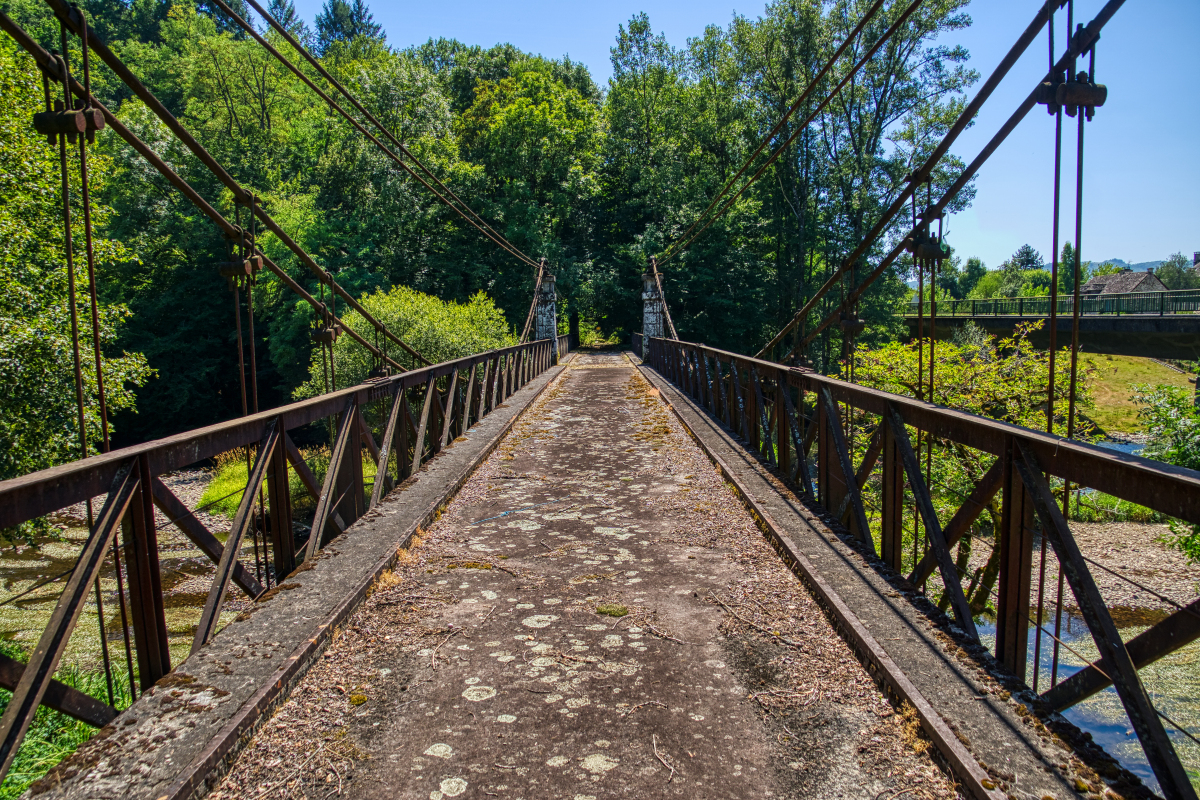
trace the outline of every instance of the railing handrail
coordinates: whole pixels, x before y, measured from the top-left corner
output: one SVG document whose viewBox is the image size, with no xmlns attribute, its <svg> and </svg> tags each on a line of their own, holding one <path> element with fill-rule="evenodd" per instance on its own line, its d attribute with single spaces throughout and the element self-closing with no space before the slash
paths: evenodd
<svg viewBox="0 0 1200 800">
<path fill-rule="evenodd" d="M 13 526 L 106 493 L 118 469 L 131 458 L 146 455 L 153 474 L 161 475 L 243 445 L 259 443 L 271 421 L 282 419 L 284 429 L 292 429 L 341 412 L 350 396 L 356 396 L 360 404 L 390 395 L 396 386 L 405 389 L 497 357 L 531 349 L 546 339 L 487 351 L 381 378 L 245 416 L 77 460 L 0 482 L 0 528 Z"/>
<path fill-rule="evenodd" d="M 724 361 L 734 359 L 762 370 L 786 370 L 790 385 L 815 391 L 819 387 L 827 387 L 836 401 L 846 401 L 868 413 L 882 413 L 889 404 L 899 411 L 907 423 L 938 436 L 998 456 L 1004 453 L 1006 437 L 1017 437 L 1030 446 L 1047 473 L 1131 501 L 1169 516 L 1200 524 L 1200 472 L 1137 455 L 1121 452 L 960 410 L 855 384 L 798 367 L 791 367 L 695 343 L 655 338 L 652 342 L 669 342 L 691 348 Z M 1144 485 L 1149 478 L 1160 480 L 1171 487 L 1168 492 Z"/>
<path fill-rule="evenodd" d="M 918 587 L 940 572 L 943 595 L 962 634 L 978 643 L 976 580 L 964 591 L 960 565 L 971 529 L 991 499 L 1000 495 L 1001 509 L 994 519 L 993 558 L 1000 560 L 998 573 L 979 587 L 988 603 L 996 586 L 994 657 L 1022 682 L 1029 671 L 1030 629 L 1041 622 L 1030 621 L 1035 526 L 1026 521 L 1032 515 L 1041 527 L 1044 560 L 1048 540 L 1100 657 L 1040 695 L 1051 708 L 1061 711 L 1113 685 L 1159 783 L 1184 790 L 1163 792 L 1168 797 L 1194 797 L 1188 778 L 1151 698 L 1139 679 L 1138 670 L 1200 637 L 1200 600 L 1173 604 L 1178 610 L 1126 643 L 1115 623 L 1047 476 L 1065 478 L 1073 488 L 1090 487 L 1189 522 L 1200 522 L 1200 472 L 1137 456 L 1110 451 L 1047 433 L 832 378 L 820 374 L 693 343 L 657 338 L 649 340 L 649 364 L 716 418 L 811 501 L 821 506 L 883 564 L 904 575 L 909 496 L 913 512 L 912 569 L 907 581 Z M 909 428 L 998 456 L 943 525 L 933 501 L 932 482 L 923 468 L 908 432 Z M 845 436 L 842 401 L 879 419 L 857 469 Z M 1043 636 L 1039 632 L 1033 643 L 1033 691 L 1038 691 Z M 869 480 L 882 467 L 877 506 L 869 506 L 863 495 Z M 869 508 L 878 512 L 878 549 Z M 925 554 L 918 554 L 917 542 L 923 525 Z M 1044 583 L 1038 583 L 1037 608 L 1042 609 Z M 809 465 L 810 449 L 816 444 L 815 473 Z M 960 545 L 957 561 L 951 548 Z"/>
</svg>

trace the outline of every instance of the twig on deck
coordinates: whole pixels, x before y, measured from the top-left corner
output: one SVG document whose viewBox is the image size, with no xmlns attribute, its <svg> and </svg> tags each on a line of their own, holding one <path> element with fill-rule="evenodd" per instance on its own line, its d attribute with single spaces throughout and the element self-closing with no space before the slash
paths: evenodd
<svg viewBox="0 0 1200 800">
<path fill-rule="evenodd" d="M 670 770 L 670 775 L 668 779 L 668 783 L 672 782 L 674 776 L 676 772 L 675 767 L 668 762 L 658 751 L 656 743 L 656 736 L 652 734 L 652 747 L 655 755 L 662 764 Z"/>
</svg>

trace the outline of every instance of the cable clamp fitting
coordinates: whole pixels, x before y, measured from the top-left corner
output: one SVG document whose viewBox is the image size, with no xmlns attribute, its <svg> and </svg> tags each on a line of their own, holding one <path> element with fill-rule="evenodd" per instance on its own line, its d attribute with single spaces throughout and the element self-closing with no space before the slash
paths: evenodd
<svg viewBox="0 0 1200 800">
<path fill-rule="evenodd" d="M 335 324 L 324 326 L 314 330 L 312 334 L 313 341 L 319 344 L 327 344 L 332 345 L 343 331 L 341 325 Z"/>
<path fill-rule="evenodd" d="M 940 262 L 950 257 L 951 249 L 948 244 L 931 236 L 924 230 L 905 240 L 906 249 L 918 260 L 932 260 Z"/>
<path fill-rule="evenodd" d="M 76 136 L 103 129 L 105 124 L 102 112 L 97 108 L 70 110 L 65 109 L 63 101 L 58 100 L 54 102 L 55 110 L 38 112 L 33 115 L 33 126 L 37 133 L 46 135 L 51 144 L 54 144 L 58 135 L 66 135 L 71 143 L 76 142 Z"/>
</svg>

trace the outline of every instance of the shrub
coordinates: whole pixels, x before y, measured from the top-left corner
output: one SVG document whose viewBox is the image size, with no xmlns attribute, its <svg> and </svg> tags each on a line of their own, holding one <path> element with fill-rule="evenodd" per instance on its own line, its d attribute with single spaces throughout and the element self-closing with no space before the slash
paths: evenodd
<svg viewBox="0 0 1200 800">
<path fill-rule="evenodd" d="M 1134 402 L 1139 405 L 1138 415 L 1151 439 L 1144 451 L 1144 455 L 1170 464 L 1200 471 L 1200 410 L 1191 391 L 1182 387 L 1163 385 L 1135 385 Z M 1200 563 L 1200 525 L 1176 520 L 1170 520 L 1171 533 L 1163 541 L 1184 553 L 1192 563 Z"/>
<path fill-rule="evenodd" d="M 397 286 L 386 292 L 379 290 L 360 299 L 361 306 L 433 364 L 518 343 L 501 310 L 481 291 L 465 303 L 448 302 L 403 286 Z M 334 368 L 337 387 L 342 388 L 359 383 L 366 379 L 373 366 L 371 354 L 348 335 L 342 335 L 334 345 Z M 310 362 L 309 379 L 295 391 L 296 398 L 312 397 L 327 391 L 321 349 L 316 349 Z M 373 327 L 355 311 L 341 316 L 346 325 L 373 344 L 377 341 Z M 393 343 L 387 346 L 388 354 L 401 363 L 410 364 L 414 360 Z"/>
<path fill-rule="evenodd" d="M 248 480 L 245 450 L 232 450 L 217 456 L 212 479 L 200 500 L 199 508 L 211 514 L 224 516 L 230 519 L 234 518 Z M 294 469 L 289 469 L 289 486 L 293 513 L 315 510 L 315 502 L 309 494 Z M 323 481 L 327 471 L 330 458 L 330 449 L 324 446 L 301 449 L 301 454 L 319 483 Z M 369 485 L 376 473 L 376 465 L 364 451 L 363 460 L 364 481 Z M 256 453 L 252 447 L 250 458 L 252 463 Z"/>
</svg>

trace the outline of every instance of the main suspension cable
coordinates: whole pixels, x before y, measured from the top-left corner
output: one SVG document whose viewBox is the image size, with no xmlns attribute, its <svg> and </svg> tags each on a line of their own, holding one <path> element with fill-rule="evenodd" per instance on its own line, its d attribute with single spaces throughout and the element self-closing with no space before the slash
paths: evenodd
<svg viewBox="0 0 1200 800">
<path fill-rule="evenodd" d="M 427 178 L 437 184 L 437 189 L 415 172 L 373 134 L 369 131 L 273 46 L 251 25 L 223 0 L 214 0 L 215 4 L 231 19 L 282 64 L 321 97 L 325 102 L 434 195 L 439 200 L 503 249 L 531 266 L 536 266 L 536 262 L 497 232 L 451 190 L 381 123 L 338 81 L 321 65 L 319 61 L 255 0 L 248 0 L 249 4 L 312 66 L 356 109 L 384 135 L 402 153 L 414 163 Z"/>
<path fill-rule="evenodd" d="M 101 103 L 93 97 L 91 106 L 101 113 L 107 126 L 115 132 L 204 214 L 219 227 L 228 238 L 236 238 L 239 229 L 218 211 L 154 151 L 126 127 Z M 72 77 L 64 75 L 56 56 L 52 56 L 6 14 L 0 10 L 0 28 L 12 37 L 20 47 L 28 52 L 45 75 L 56 81 L 68 80 L 72 93 L 84 98 L 85 88 Z M 259 250 L 265 266 L 286 286 L 299 296 L 321 315 L 328 314 L 328 309 L 270 258 Z M 382 356 L 365 338 L 343 323 L 346 333 L 375 356 Z M 407 368 L 389 357 L 385 361 L 403 372 Z M 331 280 L 327 273 L 317 267 L 316 272 L 325 281 Z M 385 328 L 380 331 L 394 341 L 400 341 Z M 344 290 L 335 284 L 335 288 L 345 298 Z M 351 303 L 357 310 L 358 304 L 351 299 Z M 284 233 L 285 243 L 290 241 Z M 417 354 L 422 361 L 429 362 Z"/>
<path fill-rule="evenodd" d="M 743 163 L 735 175 L 730 178 L 704 211 L 674 244 L 670 246 L 659 256 L 664 262 L 682 246 L 678 243 L 686 240 L 690 242 L 689 236 L 698 225 L 706 220 L 716 205 L 730 190 L 735 182 L 741 177 L 809 96 L 850 45 L 854 42 L 861 32 L 883 5 L 884 0 L 877 0 L 825 64 L 809 82 L 801 94 L 770 131 L 763 137 L 754 151 Z"/>
<path fill-rule="evenodd" d="M 910 175 L 909 182 L 856 248 L 815 292 L 771 341 L 766 344 L 754 357 L 762 358 L 776 346 L 801 322 L 810 314 L 828 291 L 838 284 L 842 274 L 861 259 L 878 238 L 892 223 L 895 217 L 909 201 L 918 186 L 930 178 L 934 170 L 959 136 L 976 117 L 981 107 L 1039 34 L 1051 15 L 1052 10 L 1065 4 L 1066 0 L 1047 0 L 1034 18 L 956 120 L 954 124 L 924 163 Z M 1115 3 L 1118 8 L 1124 0 L 1112 0 L 1097 17 L 1098 30 L 1116 9 L 1108 9 Z M 812 337 L 806 337 L 803 343 L 807 345 Z M 868 280 L 874 280 L 874 272 Z"/>
<path fill-rule="evenodd" d="M 523 329 L 520 340 L 521 343 L 525 343 L 534 317 L 544 272 L 545 261 L 544 257 L 538 264 L 532 302 Z"/>
<path fill-rule="evenodd" d="M 1031 92 L 977 156 L 958 177 L 937 203 L 926 210 L 924 217 L 931 220 L 941 214 L 949 203 L 974 176 L 986 161 L 1039 101 L 1042 95 L 1042 83 Z M 835 321 L 847 303 L 854 302 L 896 259 L 907 247 L 907 236 L 879 264 L 847 297 L 847 299 L 795 344 L 784 360 L 792 356 L 812 342 L 818 334 Z M 1056 64 L 1056 70 L 1065 70 L 1080 55 L 1092 47 L 1101 30 L 1126 0 L 1110 0 L 1086 27 L 1081 26 L 1072 38 L 1069 49 Z M 771 348 L 807 314 L 806 309 L 815 303 L 811 300 L 759 355 Z M 853 263 L 874 238 L 871 234 L 848 263 Z M 1035 36 L 1046 19 L 1039 16 Z M 911 194 L 914 180 L 906 191 L 905 200 Z M 914 228 L 909 237 L 917 233 Z M 924 175 L 926 167 L 919 172 Z"/>
<path fill-rule="evenodd" d="M 235 201 L 249 206 L 250 192 L 243 188 L 229 173 L 196 139 L 162 103 L 128 68 L 89 27 L 86 39 L 88 45 L 117 76 L 174 134 L 221 183 L 233 193 Z M 252 207 L 255 216 L 317 277 L 330 281 L 335 294 L 339 295 L 370 324 L 405 349 L 411 355 L 426 364 L 431 363 L 393 333 L 370 313 L 301 247 L 278 224 L 260 204 Z M 87 24 L 78 11 L 61 0 L 44 0 L 56 16 L 77 34 Z M 21 30 L 9 19 L 5 26 L 6 30 Z M 225 229 L 226 236 L 237 236 L 236 231 Z M 355 339 L 366 346 L 366 340 L 356 335 Z M 93 107 L 101 108 L 100 104 L 93 99 Z M 23 47 L 30 52 L 35 52 L 23 43 Z M 77 93 L 84 94 L 80 88 L 74 88 Z M 22 30 L 23 37 L 33 43 Z M 111 114 L 105 111 L 106 121 Z M 289 285 L 296 284 L 288 277 Z M 259 250 L 265 261 L 267 256 Z"/>
</svg>

